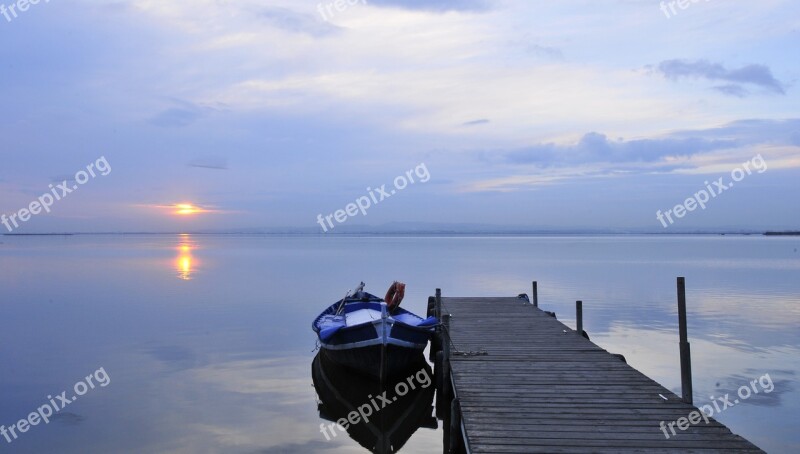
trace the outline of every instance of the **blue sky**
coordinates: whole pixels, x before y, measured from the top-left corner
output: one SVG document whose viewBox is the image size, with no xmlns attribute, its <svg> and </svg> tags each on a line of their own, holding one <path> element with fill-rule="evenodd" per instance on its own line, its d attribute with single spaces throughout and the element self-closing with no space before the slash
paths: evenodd
<svg viewBox="0 0 800 454">
<path fill-rule="evenodd" d="M 34 5 L 9 20 L 0 15 L 0 98 L 0 212 L 11 216 L 59 183 L 104 155 L 113 169 L 24 223 L 15 232 L 171 231 L 281 227 L 316 228 L 317 215 L 331 213 L 424 162 L 432 177 L 370 208 L 368 215 L 350 218 L 345 225 L 405 222 L 492 224 L 534 228 L 678 231 L 685 229 L 800 229 L 800 97 L 796 86 L 800 73 L 800 3 L 786 0 L 696 2 L 668 17 L 656 0 L 465 1 L 367 0 L 323 16 L 327 2 L 295 0 L 133 0 L 99 1 L 65 0 Z M 655 212 L 670 209 L 758 154 L 769 164 L 766 172 L 750 174 L 728 191 L 664 229 Z M 194 216 L 174 216 L 170 206 L 190 202 L 208 211 Z"/>
</svg>

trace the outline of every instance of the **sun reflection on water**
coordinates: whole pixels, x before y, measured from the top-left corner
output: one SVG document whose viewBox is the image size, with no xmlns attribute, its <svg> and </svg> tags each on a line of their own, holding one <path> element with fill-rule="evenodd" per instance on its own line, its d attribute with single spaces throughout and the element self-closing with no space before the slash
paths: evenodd
<svg viewBox="0 0 800 454">
<path fill-rule="evenodd" d="M 193 250 L 197 248 L 192 239 L 190 234 L 181 234 L 179 237 L 180 241 L 177 248 L 178 252 L 178 256 L 175 260 L 175 266 L 179 278 L 183 280 L 192 280 L 194 271 L 196 273 L 197 261 L 193 255 Z"/>
</svg>

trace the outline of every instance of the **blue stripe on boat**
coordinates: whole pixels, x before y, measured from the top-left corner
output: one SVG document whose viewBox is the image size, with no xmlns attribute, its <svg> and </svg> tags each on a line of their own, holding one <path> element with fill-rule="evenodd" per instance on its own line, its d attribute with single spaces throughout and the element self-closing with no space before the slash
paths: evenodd
<svg viewBox="0 0 800 454">
<path fill-rule="evenodd" d="M 407 362 L 405 356 L 411 357 L 419 354 L 425 348 L 433 333 L 438 321 L 435 317 L 422 318 L 402 308 L 397 308 L 384 319 L 382 317 L 382 306 L 386 305 L 382 299 L 365 292 L 362 299 L 351 299 L 341 300 L 331 305 L 314 320 L 312 327 L 318 335 L 322 349 L 327 350 L 330 359 L 371 374 L 375 373 L 375 349 L 384 346 L 392 346 L 389 364 L 400 367 Z M 337 314 L 341 307 L 341 313 Z"/>
</svg>

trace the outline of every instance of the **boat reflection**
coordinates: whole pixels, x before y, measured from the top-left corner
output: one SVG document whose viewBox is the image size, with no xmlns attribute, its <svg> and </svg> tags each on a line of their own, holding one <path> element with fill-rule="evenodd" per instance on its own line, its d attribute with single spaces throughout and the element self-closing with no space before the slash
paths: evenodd
<svg viewBox="0 0 800 454">
<path fill-rule="evenodd" d="M 181 280 L 192 280 L 192 275 L 197 265 L 196 260 L 192 253 L 196 248 L 196 244 L 188 233 L 179 235 L 178 255 L 174 263 L 178 276 Z"/>
<path fill-rule="evenodd" d="M 328 440 L 342 434 L 345 429 L 349 436 L 363 447 L 374 453 L 397 453 L 420 427 L 437 429 L 437 421 L 433 414 L 433 401 L 435 386 L 433 372 L 421 353 L 418 361 L 405 372 L 390 378 L 383 388 L 378 380 L 358 374 L 327 359 L 318 353 L 312 363 L 312 379 L 319 399 L 318 410 L 321 418 L 332 422 L 321 424 L 321 431 Z"/>
</svg>

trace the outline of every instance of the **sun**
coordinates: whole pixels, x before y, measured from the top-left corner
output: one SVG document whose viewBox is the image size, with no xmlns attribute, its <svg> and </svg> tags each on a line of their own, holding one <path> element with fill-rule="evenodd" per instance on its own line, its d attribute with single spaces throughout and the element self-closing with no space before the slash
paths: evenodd
<svg viewBox="0 0 800 454">
<path fill-rule="evenodd" d="M 152 205 L 141 205 L 150 208 L 157 209 L 163 213 L 170 216 L 185 217 L 193 217 L 200 214 L 206 214 L 221 213 L 215 207 L 207 205 L 202 205 L 185 201 L 179 203 Z"/>
<path fill-rule="evenodd" d="M 174 205 L 174 214 L 181 216 L 187 216 L 207 212 L 202 208 L 201 208 L 189 203 L 183 203 Z"/>
</svg>

